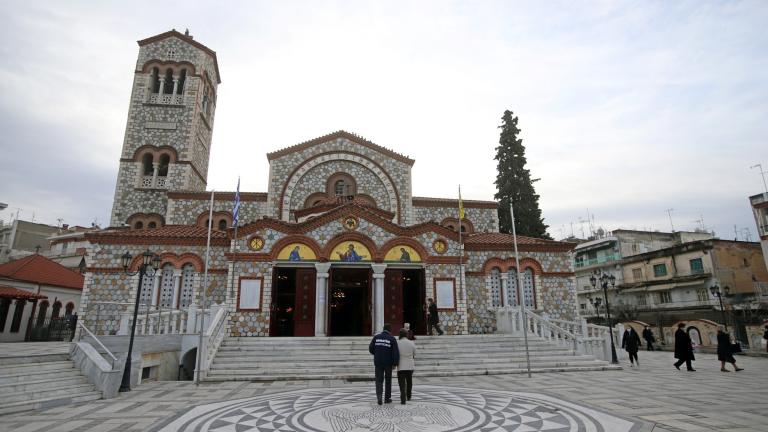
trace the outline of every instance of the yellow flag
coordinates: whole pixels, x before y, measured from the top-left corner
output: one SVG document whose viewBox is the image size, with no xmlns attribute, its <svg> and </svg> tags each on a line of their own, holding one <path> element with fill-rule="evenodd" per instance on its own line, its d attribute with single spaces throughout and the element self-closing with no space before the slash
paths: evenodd
<svg viewBox="0 0 768 432">
<path fill-rule="evenodd" d="M 463 202 L 461 196 L 460 185 L 459 188 L 459 198 L 458 202 L 459 208 L 459 219 L 460 221 L 464 219 L 465 216 Z"/>
</svg>

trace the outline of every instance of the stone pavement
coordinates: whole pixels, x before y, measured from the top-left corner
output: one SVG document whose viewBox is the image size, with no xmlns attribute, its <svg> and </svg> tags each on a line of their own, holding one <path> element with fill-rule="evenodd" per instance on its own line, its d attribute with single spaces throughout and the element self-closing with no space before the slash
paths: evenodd
<svg viewBox="0 0 768 432">
<path fill-rule="evenodd" d="M 455 430 L 451 424 L 478 422 L 483 413 L 475 408 L 483 403 L 494 412 L 486 417 L 495 424 L 461 430 L 496 431 L 564 431 L 589 430 L 611 432 L 620 430 L 645 431 L 767 431 L 768 425 L 768 359 L 739 356 L 737 360 L 745 372 L 721 373 L 714 354 L 697 354 L 696 372 L 676 371 L 670 352 L 643 352 L 639 353 L 642 367 L 613 371 L 535 374 L 530 379 L 525 375 L 423 378 L 415 376 L 413 400 L 405 406 L 399 406 L 397 386 L 393 388 L 394 403 L 377 412 L 371 391 L 373 383 L 330 381 L 288 381 L 265 383 L 233 382 L 201 384 L 200 388 L 189 382 L 157 382 L 144 384 L 133 391 L 116 398 L 34 412 L 0 416 L 0 431 L 91 431 L 204 430 L 216 431 L 315 430 L 343 431 L 374 430 L 381 418 L 375 418 L 376 412 L 409 416 L 408 421 L 418 422 L 425 431 Z M 291 410 L 302 410 L 327 397 L 340 403 L 322 412 L 305 411 L 300 418 L 291 418 Z M 189 419 L 198 419 L 199 426 L 187 421 L 185 429 L 175 428 Z M 409 429 L 395 425 L 383 430 L 399 432 Z M 451 413 L 441 412 L 441 407 L 457 407 Z M 266 406 L 272 407 L 269 413 L 262 410 Z"/>
</svg>

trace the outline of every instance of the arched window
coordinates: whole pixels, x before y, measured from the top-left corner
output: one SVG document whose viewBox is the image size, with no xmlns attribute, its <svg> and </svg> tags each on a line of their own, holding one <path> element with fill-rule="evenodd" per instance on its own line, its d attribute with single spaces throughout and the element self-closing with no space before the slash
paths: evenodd
<svg viewBox="0 0 768 432">
<path fill-rule="evenodd" d="M 507 291 L 507 298 L 504 306 L 518 306 L 518 281 L 517 270 L 514 268 L 510 268 L 508 272 L 508 278 L 507 282 L 508 286 Z"/>
<path fill-rule="evenodd" d="M 526 268 L 523 275 L 523 296 L 525 307 L 535 309 L 535 291 L 533 270 L 530 268 Z"/>
<path fill-rule="evenodd" d="M 41 302 L 39 306 L 38 313 L 36 321 L 36 326 L 40 326 L 44 325 L 48 308 L 50 303 L 46 300 L 45 300 Z"/>
<path fill-rule="evenodd" d="M 134 226 L 137 230 L 139 229 L 143 229 L 144 225 L 142 221 L 137 221 Z"/>
<path fill-rule="evenodd" d="M 145 274 L 142 281 L 141 286 L 140 304 L 145 307 L 151 306 L 151 301 L 153 286 L 153 282 L 154 276 L 152 276 Z"/>
<path fill-rule="evenodd" d="M 339 180 L 334 183 L 334 194 L 337 196 L 343 196 L 350 195 L 350 185 L 343 179 Z"/>
<path fill-rule="evenodd" d="M 148 175 L 153 175 L 154 171 L 154 165 L 153 167 L 154 158 L 152 154 L 148 153 L 147 153 L 142 157 L 142 161 L 143 175 L 147 176 Z"/>
<path fill-rule="evenodd" d="M 74 310 L 74 309 L 75 306 L 73 302 L 68 302 L 65 308 L 65 317 L 68 317 L 72 315 Z"/>
<path fill-rule="evenodd" d="M 326 185 L 326 192 L 329 197 L 337 196 L 351 196 L 356 195 L 356 184 L 354 178 L 348 174 L 343 172 L 337 172 L 328 178 Z"/>
<path fill-rule="evenodd" d="M 60 301 L 55 301 L 54 305 L 53 303 L 51 318 L 58 318 L 62 304 Z"/>
<path fill-rule="evenodd" d="M 152 221 L 150 221 L 147 226 L 148 228 L 153 229 L 157 227 L 157 226 L 156 222 Z"/>
<path fill-rule="evenodd" d="M 218 223 L 218 230 L 221 231 L 225 231 L 227 228 L 227 220 L 225 219 L 220 219 Z"/>
<path fill-rule="evenodd" d="M 162 154 L 159 159 L 158 174 L 158 176 L 164 177 L 168 175 L 168 171 L 170 160 L 170 156 L 167 154 Z"/>
<path fill-rule="evenodd" d="M 182 275 L 181 290 L 179 294 L 179 303 L 178 301 L 179 308 L 186 308 L 191 305 L 194 297 L 194 284 L 195 270 L 193 264 L 187 264 L 182 267 Z"/>
<path fill-rule="evenodd" d="M 186 69 L 182 69 L 179 76 L 177 90 L 177 94 L 181 95 L 183 92 L 184 87 L 186 78 L 186 73 L 187 73 Z"/>
<path fill-rule="evenodd" d="M 155 68 L 152 68 L 151 77 L 151 93 L 158 93 L 160 89 L 160 85 L 159 76 L 160 75 L 159 70 L 157 67 L 153 67 Z"/>
<path fill-rule="evenodd" d="M 169 68 L 168 68 L 165 73 L 165 78 L 164 85 L 163 94 L 173 94 L 173 70 Z"/>
<path fill-rule="evenodd" d="M 158 303 L 161 308 L 166 309 L 173 307 L 174 281 L 174 270 L 172 264 L 166 264 L 162 269 L 162 277 Z"/>
<path fill-rule="evenodd" d="M 501 296 L 501 276 L 499 268 L 494 267 L 491 271 L 488 277 L 488 290 L 490 295 L 492 307 L 502 307 Z"/>
</svg>

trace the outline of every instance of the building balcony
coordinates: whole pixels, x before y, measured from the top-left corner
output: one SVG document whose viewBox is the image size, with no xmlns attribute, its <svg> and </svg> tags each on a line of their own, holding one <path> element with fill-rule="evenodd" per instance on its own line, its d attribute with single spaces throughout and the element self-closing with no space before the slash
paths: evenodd
<svg viewBox="0 0 768 432">
<path fill-rule="evenodd" d="M 619 259 L 618 255 L 612 255 L 610 256 L 603 256 L 595 258 L 589 259 L 584 259 L 580 261 L 575 261 L 575 268 L 583 268 L 595 266 L 618 261 Z"/>
</svg>

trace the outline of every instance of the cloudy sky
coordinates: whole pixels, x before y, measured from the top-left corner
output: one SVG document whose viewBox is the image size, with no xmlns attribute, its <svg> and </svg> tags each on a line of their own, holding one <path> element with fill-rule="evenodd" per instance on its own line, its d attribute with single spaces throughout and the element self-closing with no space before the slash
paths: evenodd
<svg viewBox="0 0 768 432">
<path fill-rule="evenodd" d="M 536 185 L 543 214 L 555 238 L 589 231 L 588 218 L 603 227 L 670 230 L 669 208 L 676 231 L 703 225 L 726 238 L 757 236 L 747 196 L 762 192 L 763 184 L 756 164 L 768 165 L 768 1 L 689 1 L 667 2 L 358 1 L 192 2 L 0 1 L 0 201 L 9 205 L 0 215 L 6 222 L 18 211 L 21 219 L 85 225 L 108 223 L 138 47 L 136 41 L 168 30 L 189 28 L 194 38 L 217 52 L 222 74 L 209 176 L 209 188 L 233 191 L 239 174 L 244 191 L 265 191 L 269 171 L 265 153 L 344 128 L 413 158 L 414 195 L 453 198 L 460 182 L 465 199 L 492 199 L 495 191 L 495 152 L 501 115 L 506 108 L 517 113 L 532 175 L 541 179 Z"/>
</svg>

